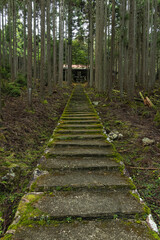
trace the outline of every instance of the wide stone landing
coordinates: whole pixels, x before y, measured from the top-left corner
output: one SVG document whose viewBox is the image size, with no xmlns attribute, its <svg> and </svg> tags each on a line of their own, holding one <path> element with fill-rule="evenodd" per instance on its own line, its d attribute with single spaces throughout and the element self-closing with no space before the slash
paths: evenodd
<svg viewBox="0 0 160 240">
<path fill-rule="evenodd" d="M 150 210 L 140 201 L 139 197 L 135 192 L 135 187 L 130 179 L 125 175 L 123 170 L 124 166 L 112 144 L 108 142 L 98 115 L 92 105 L 88 97 L 85 93 L 81 85 L 77 85 L 74 90 L 69 100 L 50 141 L 43 157 L 40 163 L 34 173 L 34 178 L 30 187 L 30 192 L 24 196 L 20 202 L 15 218 L 6 235 L 3 239 L 26 240 L 130 240 L 143 240 L 158 239 L 159 237 L 152 232 L 147 225 L 146 220 Z"/>
</svg>

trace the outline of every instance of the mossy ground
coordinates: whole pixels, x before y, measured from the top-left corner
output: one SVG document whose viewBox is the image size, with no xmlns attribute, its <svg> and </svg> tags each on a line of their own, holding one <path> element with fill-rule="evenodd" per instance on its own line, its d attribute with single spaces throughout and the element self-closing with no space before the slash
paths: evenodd
<svg viewBox="0 0 160 240">
<path fill-rule="evenodd" d="M 132 102 L 128 102 L 126 98 L 121 99 L 118 91 L 113 91 L 111 100 L 108 100 L 107 95 L 98 93 L 91 89 L 86 89 L 91 100 L 99 102 L 98 106 L 95 107 L 99 114 L 101 118 L 102 122 L 105 127 L 107 134 L 114 130 L 116 130 L 124 135 L 122 139 L 116 139 L 114 142 L 115 147 L 120 154 L 129 174 L 132 178 L 141 196 L 150 208 L 160 231 L 160 193 L 159 189 L 160 183 L 160 163 L 159 159 L 160 153 L 160 141 L 159 116 L 158 112 L 160 108 L 160 102 L 157 96 L 160 96 L 160 89 L 158 88 L 153 91 L 149 97 L 156 106 L 156 110 L 152 108 L 145 106 L 139 97 Z M 145 137 L 155 140 L 154 145 L 144 146 L 142 140 Z"/>
<path fill-rule="evenodd" d="M 44 101 L 39 98 L 37 92 L 33 92 L 33 109 L 29 110 L 27 107 L 27 98 L 26 94 L 22 92 L 20 97 L 6 97 L 4 100 L 5 105 L 3 108 L 3 121 L 0 122 L 0 154 L 1 158 L 0 165 L 0 233 L 1 237 L 12 221 L 17 208 L 18 202 L 27 190 L 31 179 L 33 170 L 40 159 L 57 123 L 63 111 L 71 92 L 71 88 L 65 87 L 61 89 L 56 88 L 52 96 L 47 96 L 47 91 Z"/>
</svg>

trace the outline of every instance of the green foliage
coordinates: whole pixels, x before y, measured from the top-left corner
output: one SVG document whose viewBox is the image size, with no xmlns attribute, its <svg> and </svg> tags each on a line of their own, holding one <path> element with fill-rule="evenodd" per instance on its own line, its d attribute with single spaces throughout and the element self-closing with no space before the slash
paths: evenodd
<svg viewBox="0 0 160 240">
<path fill-rule="evenodd" d="M 27 83 L 26 79 L 22 74 L 18 74 L 17 79 L 13 82 L 8 82 L 8 81 L 3 79 L 2 82 L 2 93 L 9 96 L 16 97 L 20 96 L 21 95 L 21 91 L 25 86 L 26 88 Z"/>
<path fill-rule="evenodd" d="M 45 104 L 48 104 L 48 102 L 49 101 L 45 100 L 44 99 L 43 104 L 47 105 Z"/>
<path fill-rule="evenodd" d="M 157 127 L 160 127 L 160 112 L 158 110 L 157 112 L 154 119 L 155 123 Z"/>
<path fill-rule="evenodd" d="M 16 83 L 18 83 L 20 87 L 26 87 L 27 85 L 27 81 L 26 76 L 25 78 L 23 74 L 18 74 L 16 81 Z"/>
<path fill-rule="evenodd" d="M 86 65 L 88 62 L 88 48 L 86 43 L 85 45 L 85 43 L 78 40 L 73 40 L 72 47 L 73 65 L 74 64 L 79 64 Z"/>
<path fill-rule="evenodd" d="M 15 82 L 11 82 L 9 83 L 6 81 L 2 81 L 2 93 L 9 96 L 15 97 L 20 96 L 21 92 L 20 89 L 19 84 Z"/>
<path fill-rule="evenodd" d="M 0 70 L 1 75 L 2 79 L 9 79 L 11 75 L 10 76 L 10 71 L 9 67 L 4 67 L 6 68 L 1 67 Z"/>
</svg>

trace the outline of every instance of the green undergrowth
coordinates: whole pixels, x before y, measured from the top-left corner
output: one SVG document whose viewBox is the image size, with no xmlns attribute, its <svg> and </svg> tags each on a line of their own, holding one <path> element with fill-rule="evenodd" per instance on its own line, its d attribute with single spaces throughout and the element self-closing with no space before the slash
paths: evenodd
<svg viewBox="0 0 160 240">
<path fill-rule="evenodd" d="M 36 92 L 33 93 L 33 109 L 26 109 L 27 96 L 23 96 L 9 99 L 6 105 L 3 109 L 3 117 L 4 121 L 0 123 L 0 154 L 1 158 L 0 165 L 0 231 L 0 237 L 3 235 L 12 221 L 19 202 L 21 198 L 28 190 L 29 183 L 32 177 L 33 171 L 39 161 L 45 150 L 54 128 L 57 124 L 58 120 L 62 113 L 71 90 L 70 88 L 66 87 L 59 90 L 58 88 L 52 96 L 46 96 L 46 101 L 42 103 L 39 98 Z"/>
<path fill-rule="evenodd" d="M 99 114 L 101 118 L 103 124 L 108 135 L 111 131 L 117 131 L 124 136 L 120 139 L 115 139 L 113 142 L 119 154 L 122 161 L 125 165 L 129 175 L 132 177 L 134 185 L 135 185 L 142 198 L 150 209 L 160 231 L 160 209 L 159 205 L 160 193 L 159 189 L 160 183 L 160 171 L 159 173 L 160 165 L 159 159 L 160 149 L 159 127 L 160 121 L 160 113 L 159 115 L 160 103 L 159 98 L 160 92 L 160 88 L 157 88 L 156 92 L 152 91 L 151 95 L 145 94 L 149 97 L 156 107 L 156 109 L 145 106 L 139 97 L 135 100 L 131 102 L 126 99 L 126 97 L 123 99 L 120 98 L 119 92 L 113 92 L 111 101 L 109 100 L 106 94 L 100 94 L 95 92 L 94 89 L 87 89 L 88 94 L 92 101 L 97 101 L 99 105 L 95 107 Z M 155 140 L 154 144 L 146 146 L 143 144 L 142 140 L 145 137 Z"/>
</svg>

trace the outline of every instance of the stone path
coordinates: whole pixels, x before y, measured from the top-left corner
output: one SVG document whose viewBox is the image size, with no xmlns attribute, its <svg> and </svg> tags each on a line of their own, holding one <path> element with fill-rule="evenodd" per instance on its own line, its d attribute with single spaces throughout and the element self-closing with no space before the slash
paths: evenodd
<svg viewBox="0 0 160 240">
<path fill-rule="evenodd" d="M 17 240 L 27 240 L 31 239 L 38 240 L 108 240 L 115 239 L 119 240 L 148 239 L 155 239 L 151 233 L 145 221 L 147 214 L 142 203 L 140 203 L 139 199 L 131 194 L 134 187 L 130 180 L 122 174 L 122 165 L 117 161 L 117 155 L 114 149 L 110 143 L 106 141 L 106 137 L 103 131 L 103 127 L 98 116 L 85 93 L 82 87 L 78 85 L 73 92 L 70 100 L 67 105 L 50 142 L 44 158 L 39 167 L 40 170 L 35 171 L 35 177 L 29 193 L 24 196 L 19 205 L 15 220 L 8 231 L 12 239 Z"/>
</svg>

